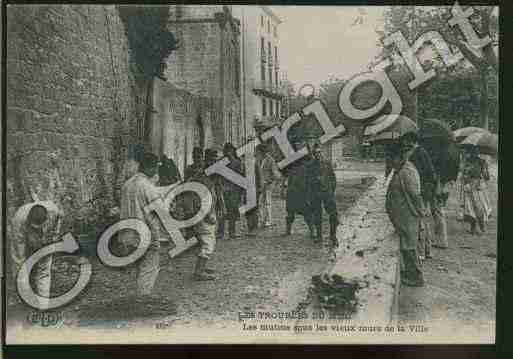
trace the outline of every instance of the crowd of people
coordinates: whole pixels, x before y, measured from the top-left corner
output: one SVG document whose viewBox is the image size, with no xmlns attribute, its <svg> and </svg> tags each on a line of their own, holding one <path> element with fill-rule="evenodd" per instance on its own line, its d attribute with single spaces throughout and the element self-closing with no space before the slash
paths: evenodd
<svg viewBox="0 0 513 359">
<path fill-rule="evenodd" d="M 137 218 L 145 222 L 151 230 L 151 243 L 146 253 L 137 263 L 137 294 L 142 296 L 151 294 L 160 270 L 159 257 L 160 239 L 169 235 L 155 212 L 143 210 L 153 201 L 161 197 L 182 181 L 193 181 L 202 183 L 211 191 L 213 203 L 210 212 L 198 224 L 182 230 L 185 238 L 196 237 L 199 243 L 193 278 L 199 281 L 215 280 L 215 270 L 207 265 L 215 250 L 217 241 L 254 238 L 259 230 L 275 227 L 272 196 L 275 187 L 279 186 L 282 199 L 286 201 L 286 222 L 283 235 L 290 236 L 296 215 L 302 215 L 308 227 L 310 238 L 317 243 L 323 243 L 322 214 L 324 208 L 329 218 L 329 246 L 335 248 L 338 244 L 336 230 L 339 223 L 335 194 L 337 181 L 332 164 L 324 158 L 320 144 L 297 138 L 292 144 L 297 149 L 307 146 L 309 154 L 285 168 L 279 170 L 270 144 L 259 144 L 255 150 L 255 174 L 257 207 L 245 213 L 246 232 L 241 231 L 239 209 L 245 201 L 245 190 L 218 174 L 206 175 L 205 170 L 222 157 L 212 148 L 193 148 L 193 163 L 185 167 L 183 179 L 172 159 L 142 151 L 132 156 L 126 165 L 126 180 L 122 187 L 119 213 L 120 219 Z M 386 150 L 386 178 L 394 170 L 387 191 L 385 209 L 400 239 L 401 267 L 401 282 L 409 286 L 424 286 L 422 261 L 433 257 L 431 247 L 448 248 L 447 227 L 444 210 L 448 197 L 448 183 L 436 169 L 427 151 L 421 146 L 415 133 L 407 133 Z M 62 212 L 51 201 L 26 204 L 18 210 L 13 220 L 13 234 L 11 244 L 11 257 L 15 266 L 14 274 L 29 256 L 47 244 L 58 240 Z M 476 234 L 486 231 L 486 224 L 491 214 L 491 205 L 483 183 L 490 179 L 487 162 L 481 158 L 475 146 L 463 147 L 459 182 L 462 219 L 469 224 L 469 233 Z M 183 220 L 194 216 L 201 207 L 201 199 L 193 192 L 185 192 L 182 197 L 171 204 L 169 210 L 173 217 Z M 49 296 L 51 272 L 51 256 L 34 267 L 37 292 Z M 230 143 L 225 143 L 221 155 L 229 160 L 229 167 L 243 176 L 245 172 L 245 162 L 238 158 L 236 148 Z M 132 253 L 138 245 L 138 238 L 134 231 L 124 231 L 118 235 L 119 246 L 126 253 Z M 434 220 L 434 230 L 432 234 L 429 216 Z"/>
<path fill-rule="evenodd" d="M 221 157 L 216 149 L 195 147 L 192 152 L 193 162 L 185 168 L 183 180 L 203 183 L 211 192 L 213 203 L 211 211 L 198 223 L 182 231 L 186 239 L 194 237 L 199 241 L 197 260 L 193 275 L 194 280 L 201 281 L 216 280 L 215 270 L 206 265 L 213 255 L 218 241 L 244 239 L 255 237 L 258 230 L 275 227 L 273 220 L 273 203 L 272 196 L 276 187 L 280 187 L 283 198 L 286 202 L 287 219 L 284 236 L 292 235 L 292 225 L 296 214 L 302 214 L 310 231 L 310 238 L 317 243 L 322 242 L 322 207 L 329 214 L 330 226 L 330 244 L 336 246 L 336 230 L 338 219 L 335 197 L 336 177 L 331 163 L 323 158 L 320 144 L 297 141 L 295 146 L 308 146 L 308 155 L 287 168 L 280 170 L 272 153 L 272 145 L 264 143 L 255 147 L 255 181 L 257 197 L 257 206 L 245 213 L 247 231 L 243 233 L 239 223 L 241 218 L 239 209 L 245 201 L 245 190 L 218 174 L 206 175 L 205 170 Z M 122 188 L 120 218 L 139 218 L 149 225 L 152 233 L 152 243 L 147 253 L 137 264 L 137 294 L 143 296 L 151 293 L 159 272 L 158 254 L 160 245 L 158 239 L 164 236 L 164 231 L 157 215 L 143 210 L 146 205 L 169 190 L 174 184 L 181 181 L 181 176 L 173 161 L 166 157 L 160 158 L 151 153 L 145 153 L 135 158 L 140 162 L 136 173 L 130 175 Z M 194 216 L 201 208 L 201 200 L 194 192 L 187 192 L 172 203 L 169 209 L 173 217 L 183 220 Z M 229 160 L 228 167 L 241 175 L 245 175 L 245 162 L 238 158 L 236 148 L 230 143 L 225 143 L 221 155 Z M 135 233 L 125 235 L 122 231 L 120 241 L 126 253 L 132 252 L 137 242 L 129 237 Z"/>
<path fill-rule="evenodd" d="M 444 209 L 449 196 L 448 186 L 452 184 L 443 178 L 443 174 L 436 170 L 428 153 L 419 143 L 417 133 L 409 132 L 399 138 L 397 142 L 386 147 L 386 179 L 393 168 L 394 172 L 388 186 L 385 206 L 389 217 L 400 239 L 401 269 L 401 283 L 408 286 L 423 286 L 425 282 L 422 270 L 422 261 L 433 258 L 431 247 L 442 249 L 448 248 L 447 227 Z M 469 232 L 474 235 L 479 234 L 477 226 L 483 234 L 486 230 L 486 224 L 491 214 L 491 208 L 486 189 L 485 182 L 490 180 L 487 162 L 481 158 L 477 146 L 463 146 L 461 154 L 461 163 L 459 176 L 460 190 L 460 204 L 463 210 L 461 219 L 470 225 Z M 434 231 L 431 231 L 430 216 L 434 223 Z"/>
</svg>

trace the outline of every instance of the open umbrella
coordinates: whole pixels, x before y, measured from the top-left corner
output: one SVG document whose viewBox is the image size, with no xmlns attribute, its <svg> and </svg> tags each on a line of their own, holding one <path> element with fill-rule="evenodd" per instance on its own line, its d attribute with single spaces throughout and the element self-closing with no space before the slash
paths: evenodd
<svg viewBox="0 0 513 359">
<path fill-rule="evenodd" d="M 419 132 L 419 137 L 424 140 L 435 139 L 441 139 L 446 140 L 449 142 L 455 142 L 455 137 L 451 129 L 445 122 L 435 119 L 427 119 L 423 121 L 421 128 Z"/>
<path fill-rule="evenodd" d="M 391 125 L 376 133 L 375 132 L 372 124 L 366 128 L 364 132 L 365 140 L 377 144 L 382 144 L 389 143 L 393 142 L 403 135 L 410 132 L 418 132 L 418 127 L 415 122 L 414 122 L 406 116 L 398 115 Z"/>
<path fill-rule="evenodd" d="M 466 127 L 458 129 L 454 131 L 453 132 L 454 138 L 455 136 L 456 141 L 460 142 L 469 136 L 475 133 L 484 133 L 488 132 L 488 131 L 482 128 L 469 126 L 471 127 Z"/>
<path fill-rule="evenodd" d="M 498 152 L 498 136 L 487 131 L 482 132 L 477 132 L 466 137 L 460 144 L 462 146 L 476 146 L 481 154 L 486 154 L 494 156 L 497 156 Z"/>
</svg>

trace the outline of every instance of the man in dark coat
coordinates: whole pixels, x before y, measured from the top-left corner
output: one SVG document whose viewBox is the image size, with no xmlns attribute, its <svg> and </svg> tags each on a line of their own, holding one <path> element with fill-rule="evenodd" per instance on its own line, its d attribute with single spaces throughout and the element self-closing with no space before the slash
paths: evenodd
<svg viewBox="0 0 513 359">
<path fill-rule="evenodd" d="M 322 208 L 324 207 L 329 216 L 330 230 L 330 242 L 332 246 L 337 247 L 336 231 L 338 223 L 338 215 L 335 198 L 336 178 L 332 164 L 323 157 L 321 147 L 318 143 L 312 147 L 313 161 L 308 162 L 306 173 L 307 193 L 307 199 L 311 208 L 311 221 L 316 227 L 317 237 L 313 240 L 322 241 Z"/>
<path fill-rule="evenodd" d="M 314 161 L 314 160 L 310 153 L 304 157 L 296 161 L 288 166 L 282 171 L 283 175 L 283 189 L 286 194 L 286 210 L 287 214 L 286 221 L 286 236 L 291 235 L 292 225 L 295 219 L 295 214 L 300 214 L 304 216 L 306 224 L 308 225 L 311 237 L 314 238 L 314 225 L 311 220 L 312 220 L 310 204 L 305 195 L 307 192 L 307 178 L 306 173 L 310 162 Z M 296 150 L 300 150 L 298 146 L 303 143 L 300 141 L 295 141 Z"/>
<path fill-rule="evenodd" d="M 228 235 L 227 240 L 239 238 L 239 237 L 236 233 L 236 223 L 240 218 L 239 208 L 241 205 L 243 192 L 242 188 L 227 179 L 223 178 L 224 201 L 226 210 L 224 219 L 221 220 L 227 219 L 228 225 Z M 223 155 L 227 157 L 230 161 L 228 167 L 234 171 L 242 175 L 243 170 L 242 162 L 237 156 L 235 147 L 230 143 L 225 143 L 223 150 Z M 224 222 L 221 226 L 224 228 Z"/>
</svg>

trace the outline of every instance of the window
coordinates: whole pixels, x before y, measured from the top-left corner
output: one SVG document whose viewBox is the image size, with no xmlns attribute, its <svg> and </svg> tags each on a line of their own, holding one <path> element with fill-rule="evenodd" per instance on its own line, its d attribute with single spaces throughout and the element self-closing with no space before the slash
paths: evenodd
<svg viewBox="0 0 513 359">
<path fill-rule="evenodd" d="M 267 115 L 267 111 L 266 100 L 265 98 L 262 98 L 262 116 L 266 116 Z"/>
<path fill-rule="evenodd" d="M 265 81 L 265 67 L 263 63 L 261 65 L 261 76 L 262 86 Z"/>
<path fill-rule="evenodd" d="M 270 109 L 269 111 L 271 116 L 273 116 L 274 112 L 274 101 L 272 100 L 270 100 Z"/>
<path fill-rule="evenodd" d="M 261 27 L 264 27 L 264 18 L 262 14 L 260 17 Z"/>
<path fill-rule="evenodd" d="M 269 71 L 269 80 L 271 87 L 273 82 L 272 75 L 272 69 L 270 66 Z"/>
<path fill-rule="evenodd" d="M 265 62 L 265 41 L 263 37 L 261 37 L 261 42 L 260 46 L 261 60 L 263 62 Z"/>
<path fill-rule="evenodd" d="M 269 63 L 273 62 L 272 61 L 272 51 L 271 42 L 268 42 L 268 51 Z"/>
<path fill-rule="evenodd" d="M 278 62 L 278 53 L 277 46 L 274 47 L 274 53 L 275 63 L 277 66 Z"/>
<path fill-rule="evenodd" d="M 279 119 L 281 115 L 280 110 L 280 103 L 278 100 L 276 103 L 276 114 Z"/>
<path fill-rule="evenodd" d="M 270 33 L 270 22 L 268 19 L 267 24 L 267 33 L 271 34 Z"/>
<path fill-rule="evenodd" d="M 279 71 L 275 70 L 275 82 L 276 86 L 279 86 L 280 84 L 278 76 L 278 72 Z"/>
<path fill-rule="evenodd" d="M 274 37 L 277 37 L 277 28 L 274 24 L 273 29 L 273 33 Z"/>
</svg>

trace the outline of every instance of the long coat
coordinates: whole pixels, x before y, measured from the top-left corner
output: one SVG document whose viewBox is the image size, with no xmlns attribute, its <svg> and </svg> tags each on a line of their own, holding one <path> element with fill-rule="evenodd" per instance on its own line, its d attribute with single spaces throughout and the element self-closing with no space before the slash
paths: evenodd
<svg viewBox="0 0 513 359">
<path fill-rule="evenodd" d="M 301 159 L 287 167 L 284 173 L 287 179 L 286 209 L 287 213 L 296 213 L 304 215 L 307 215 L 309 211 L 309 201 L 307 200 L 308 184 L 307 176 L 308 170 L 307 168 L 311 159 Z"/>
<path fill-rule="evenodd" d="M 386 198 L 386 210 L 391 221 L 400 238 L 400 250 L 415 250 L 417 247 L 417 242 L 419 234 L 420 214 L 420 209 L 415 206 L 412 197 L 420 195 L 420 180 L 418 172 L 415 167 L 411 162 L 407 161 L 400 170 L 395 172 L 388 187 Z"/>
</svg>

